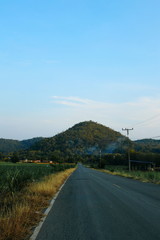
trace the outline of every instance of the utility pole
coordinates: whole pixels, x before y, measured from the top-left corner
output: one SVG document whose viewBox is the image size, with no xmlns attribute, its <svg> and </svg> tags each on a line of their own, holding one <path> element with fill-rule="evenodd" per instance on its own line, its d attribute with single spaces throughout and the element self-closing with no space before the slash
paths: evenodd
<svg viewBox="0 0 160 240">
<path fill-rule="evenodd" d="M 128 145 L 128 159 L 129 171 L 131 171 L 131 167 L 130 156 L 130 148 Z M 122 128 L 123 131 L 127 131 L 127 137 L 129 137 L 129 131 L 133 130 L 133 128 L 130 129 L 126 128 L 124 129 Z"/>
<path fill-rule="evenodd" d="M 102 166 L 101 161 L 101 150 L 100 148 L 99 155 L 100 163 L 100 167 L 101 169 L 101 164 Z"/>
</svg>

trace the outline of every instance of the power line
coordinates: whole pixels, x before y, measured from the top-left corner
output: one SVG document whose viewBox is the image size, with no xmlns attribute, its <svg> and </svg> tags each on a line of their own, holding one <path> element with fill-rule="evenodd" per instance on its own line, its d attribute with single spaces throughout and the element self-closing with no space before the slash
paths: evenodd
<svg viewBox="0 0 160 240">
<path fill-rule="evenodd" d="M 153 139 L 154 138 L 160 138 L 160 136 L 159 136 L 150 137 Z"/>
<path fill-rule="evenodd" d="M 145 123 L 150 122 L 150 121 L 155 119 L 159 117 L 160 117 L 160 114 L 158 114 L 154 116 L 143 121 L 139 122 L 138 123 L 134 125 L 134 127 L 139 125 L 143 125 Z"/>
<path fill-rule="evenodd" d="M 155 136 L 151 137 L 147 137 L 134 140 L 130 139 L 133 141 L 137 141 L 145 139 L 153 139 L 154 141 L 154 138 L 160 138 L 160 136 Z"/>
<path fill-rule="evenodd" d="M 152 121 L 159 118 L 160 116 L 160 114 L 157 114 L 145 120 L 138 122 L 134 125 L 133 124 L 134 129 L 135 127 L 141 125 L 139 126 L 143 126 L 143 125 L 147 124 Z M 147 139 L 149 138 L 153 139 L 154 138 L 160 138 L 160 136 L 156 136 L 152 137 L 147 137 Z M 146 138 L 142 138 L 140 139 L 135 139 L 137 140 L 146 139 Z M 135 141 L 134 139 L 133 141 Z"/>
</svg>

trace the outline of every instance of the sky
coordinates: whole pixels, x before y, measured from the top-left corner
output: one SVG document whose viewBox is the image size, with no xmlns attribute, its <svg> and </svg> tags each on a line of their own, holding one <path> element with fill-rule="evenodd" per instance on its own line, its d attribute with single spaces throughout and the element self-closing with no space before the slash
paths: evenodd
<svg viewBox="0 0 160 240">
<path fill-rule="evenodd" d="M 80 122 L 91 120 L 111 128 L 125 135 L 127 131 L 122 131 L 122 128 L 133 128 L 129 135 L 131 139 L 151 138 L 160 136 L 160 26 L 160 0 L 136 0 L 132 1 L 126 0 L 49 0 L 44 1 L 40 0 L 0 0 L 0 138 L 15 139 L 19 140 L 37 137 L 50 137 L 67 129 Z"/>
</svg>

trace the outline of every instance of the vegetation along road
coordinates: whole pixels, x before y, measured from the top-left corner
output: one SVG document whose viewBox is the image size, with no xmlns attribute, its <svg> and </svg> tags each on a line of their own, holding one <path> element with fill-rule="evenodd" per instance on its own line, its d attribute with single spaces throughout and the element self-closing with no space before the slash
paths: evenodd
<svg viewBox="0 0 160 240">
<path fill-rule="evenodd" d="M 58 196 L 37 237 L 36 240 L 54 240 L 52 239 L 61 240 L 122 240 L 126 239 L 133 240 L 155 240 L 160 239 L 160 186 L 149 183 L 143 183 L 138 181 L 117 176 L 114 176 L 94 170 L 86 168 L 80 164 L 79 164 L 78 168 L 70 177 Z"/>
</svg>

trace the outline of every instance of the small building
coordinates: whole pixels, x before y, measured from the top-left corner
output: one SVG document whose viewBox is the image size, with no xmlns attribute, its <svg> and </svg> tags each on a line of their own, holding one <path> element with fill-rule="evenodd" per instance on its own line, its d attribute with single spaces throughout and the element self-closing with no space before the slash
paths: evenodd
<svg viewBox="0 0 160 240">
<path fill-rule="evenodd" d="M 153 162 L 147 161 L 130 160 L 131 166 L 131 170 L 139 170 L 148 171 L 146 170 L 150 171 L 153 171 L 155 168 L 155 164 Z"/>
<path fill-rule="evenodd" d="M 34 160 L 24 159 L 26 160 L 21 160 L 22 163 L 40 163 L 42 161 L 40 160 Z"/>
</svg>

